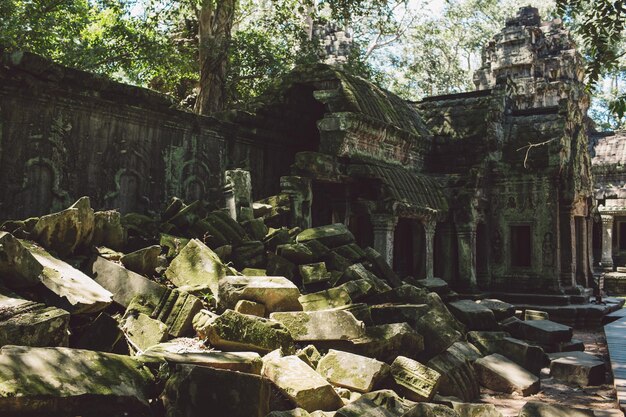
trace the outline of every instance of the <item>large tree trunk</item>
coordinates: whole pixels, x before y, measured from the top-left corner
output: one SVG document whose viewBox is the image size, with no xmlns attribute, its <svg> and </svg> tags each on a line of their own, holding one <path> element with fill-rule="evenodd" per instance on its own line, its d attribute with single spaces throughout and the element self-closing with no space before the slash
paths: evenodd
<svg viewBox="0 0 626 417">
<path fill-rule="evenodd" d="M 226 103 L 226 78 L 228 67 L 229 46 L 231 39 L 231 32 L 238 0 L 204 0 L 199 13 L 199 50 L 200 72 L 200 88 L 194 111 L 199 114 L 208 114 L 224 110 Z"/>
</svg>

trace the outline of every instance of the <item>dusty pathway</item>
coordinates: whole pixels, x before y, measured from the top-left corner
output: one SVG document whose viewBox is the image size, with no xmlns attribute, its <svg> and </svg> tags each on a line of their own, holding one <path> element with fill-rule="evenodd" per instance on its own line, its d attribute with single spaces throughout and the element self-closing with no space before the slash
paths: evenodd
<svg viewBox="0 0 626 417">
<path fill-rule="evenodd" d="M 514 417 L 518 415 L 519 411 L 527 401 L 539 401 L 552 404 L 559 404 L 568 406 L 598 410 L 614 410 L 615 414 L 611 413 L 611 417 L 624 415 L 617 411 L 616 395 L 608 361 L 608 354 L 605 336 L 602 327 L 594 330 L 574 330 L 574 338 L 584 341 L 586 352 L 601 356 L 607 363 L 607 374 L 606 384 L 598 387 L 579 388 L 562 383 L 549 377 L 549 368 L 543 369 L 541 377 L 541 390 L 538 394 L 526 397 L 516 394 L 505 394 L 492 392 L 483 388 L 482 393 L 483 402 L 494 404 L 502 413 L 506 417 Z"/>
</svg>

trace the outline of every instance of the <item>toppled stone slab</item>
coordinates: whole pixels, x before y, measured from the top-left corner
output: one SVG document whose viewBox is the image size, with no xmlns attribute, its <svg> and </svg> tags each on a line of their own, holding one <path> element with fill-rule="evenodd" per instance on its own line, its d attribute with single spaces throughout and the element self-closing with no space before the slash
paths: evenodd
<svg viewBox="0 0 626 417">
<path fill-rule="evenodd" d="M 427 366 L 438 371 L 441 375 L 441 379 L 438 390 L 439 395 L 459 398 L 461 401 L 468 402 L 474 401 L 480 397 L 480 387 L 478 377 L 471 363 L 465 358 L 459 356 L 452 347 L 433 358 L 427 362 Z"/>
<path fill-rule="evenodd" d="M 409 415 L 412 417 L 461 417 L 455 410 L 444 405 L 431 403 L 419 403 L 410 411 Z"/>
<path fill-rule="evenodd" d="M 204 309 L 193 318 L 193 327 L 201 338 L 205 338 L 211 346 L 227 351 L 252 351 L 262 353 L 267 353 L 276 349 L 280 349 L 284 352 L 289 353 L 293 351 L 293 339 L 288 329 L 280 323 L 259 317 L 237 313 L 232 310 L 226 310 L 220 317 Z"/>
<path fill-rule="evenodd" d="M 520 411 L 518 417 L 558 417 L 562 416 L 573 417 L 595 417 L 594 411 L 590 410 L 581 409 L 568 407 L 560 405 L 554 405 L 532 401 L 525 404 Z"/>
<path fill-rule="evenodd" d="M 153 380 L 151 373 L 136 360 L 127 356 L 61 347 L 51 348 L 36 348 L 17 346 L 5 346 L 0 351 L 0 412 L 15 415 L 35 414 L 42 415 L 87 415 L 99 413 L 106 409 L 108 413 L 125 412 L 141 414 L 148 412 L 148 400 Z"/>
<path fill-rule="evenodd" d="M 399 355 L 405 356 L 414 359 L 424 350 L 424 338 L 419 334 L 406 323 L 393 323 L 366 327 L 364 336 L 358 339 L 352 340 L 350 344 L 346 348 L 355 353 L 374 358 L 386 362 L 391 362 Z"/>
<path fill-rule="evenodd" d="M 427 360 L 444 351 L 455 342 L 459 341 L 464 339 L 465 328 L 450 312 L 436 293 L 429 293 L 427 297 L 428 310 L 415 324 L 414 329 L 424 337 L 425 345 L 422 357 Z"/>
<path fill-rule="evenodd" d="M 298 357 L 314 369 L 316 369 L 318 364 L 322 357 L 319 351 L 314 345 L 310 344 L 303 348 L 298 350 L 295 355 Z"/>
<path fill-rule="evenodd" d="M 103 309 L 112 302 L 112 294 L 92 279 L 77 269 L 51 255 L 42 248 L 26 242 L 22 242 L 23 246 L 28 249 L 39 265 L 38 271 L 29 271 L 29 273 L 38 272 L 41 283 L 53 293 L 51 303 L 59 306 L 75 314 L 96 312 Z"/>
<path fill-rule="evenodd" d="M 424 288 L 430 292 L 434 292 L 441 296 L 446 295 L 449 291 L 449 287 L 447 282 L 442 279 L 438 278 L 429 278 L 425 279 L 417 280 L 416 282 L 420 287 Z"/>
<path fill-rule="evenodd" d="M 335 417 L 389 417 L 414 416 L 410 412 L 416 404 L 399 396 L 392 390 L 385 389 L 371 392 L 362 395 L 357 399 L 337 410 Z"/>
<path fill-rule="evenodd" d="M 121 257 L 120 260 L 125 267 L 137 273 L 149 276 L 153 275 L 158 265 L 158 258 L 161 253 L 161 245 L 153 245 L 127 254 Z"/>
<path fill-rule="evenodd" d="M 475 346 L 468 342 L 460 341 L 461 342 L 456 342 L 449 347 L 448 351 L 459 358 L 466 360 L 472 363 L 476 360 L 484 356 Z"/>
<path fill-rule="evenodd" d="M 522 340 L 510 337 L 507 332 L 468 332 L 468 340 L 472 341 L 481 351 L 485 355 L 496 353 L 501 354 L 536 375 L 539 375 L 541 369 L 548 365 L 548 359 L 544 351 L 540 346 L 534 345 Z"/>
<path fill-rule="evenodd" d="M 324 262 L 320 262 L 318 263 L 313 263 L 309 264 L 299 265 L 299 272 L 302 279 L 302 283 L 306 286 L 310 286 L 321 283 L 327 282 L 331 279 L 331 275 L 328 271 Z"/>
<path fill-rule="evenodd" d="M 164 233 L 160 234 L 159 244 L 162 248 L 167 249 L 166 256 L 169 259 L 176 257 L 189 241 L 190 239 L 182 237 L 172 235 Z"/>
<path fill-rule="evenodd" d="M 272 381 L 284 395 L 290 399 L 299 407 L 311 412 L 316 410 L 333 411 L 341 407 L 343 403 L 331 385 L 321 376 L 300 359 L 296 356 L 286 356 L 278 358 L 272 358 L 264 362 L 263 375 Z"/>
<path fill-rule="evenodd" d="M 367 297 L 368 303 L 373 304 L 401 303 L 402 304 L 424 304 L 428 302 L 428 291 L 422 288 L 419 288 L 408 284 L 404 284 L 388 291 L 378 294 L 374 294 Z"/>
<path fill-rule="evenodd" d="M 496 321 L 501 321 L 507 318 L 515 315 L 515 308 L 513 305 L 497 299 L 483 299 L 475 302 L 491 310 L 495 317 Z"/>
<path fill-rule="evenodd" d="M 297 243 L 304 243 L 311 240 L 317 240 L 329 248 L 335 248 L 335 247 L 354 242 L 354 237 L 347 227 L 344 224 L 338 223 L 336 224 L 328 225 L 307 229 L 299 233 L 296 237 Z"/>
<path fill-rule="evenodd" d="M 192 239 L 187 244 L 173 260 L 165 272 L 165 276 L 175 285 L 180 288 L 189 292 L 195 292 L 210 291 L 215 298 L 218 298 L 218 281 L 228 274 L 228 269 L 222 262 L 216 253 L 198 239 Z"/>
<path fill-rule="evenodd" d="M 300 312 L 277 312 L 270 315 L 271 319 L 281 323 L 288 329 L 295 341 L 300 342 L 332 341 L 357 339 L 364 336 L 364 327 L 363 323 L 359 321 L 349 312 L 337 309 L 327 310 Z"/>
<path fill-rule="evenodd" d="M 134 297 L 141 296 L 146 299 L 151 299 L 155 304 L 167 293 L 167 288 L 143 276 L 129 270 L 114 262 L 108 260 L 99 256 L 92 263 L 91 268 L 93 279 L 100 285 L 112 293 L 113 301 L 122 306 L 127 308 Z"/>
<path fill-rule="evenodd" d="M 477 360 L 473 363 L 481 385 L 492 390 L 499 392 L 511 393 L 516 392 L 526 396 L 538 393 L 540 386 L 539 378 L 505 357 L 498 354 L 493 354 Z"/>
<path fill-rule="evenodd" d="M 557 344 L 563 342 L 567 342 L 572 339 L 573 329 L 570 327 L 548 320 L 533 320 L 520 322 L 516 332 L 512 332 L 513 336 L 518 338 L 537 342 L 541 344 Z"/>
<path fill-rule="evenodd" d="M 334 385 L 347 388 L 354 391 L 361 392 L 369 392 L 383 380 L 389 374 L 389 366 L 383 362 L 363 356 L 331 349 L 319 362 L 317 366 L 317 372 Z"/>
<path fill-rule="evenodd" d="M 160 321 L 156 320 L 145 314 L 134 311 L 130 311 L 125 315 L 123 327 L 122 328 L 130 344 L 134 351 L 141 352 L 152 346 L 167 340 L 168 334 L 166 325 Z"/>
<path fill-rule="evenodd" d="M 298 300 L 302 306 L 304 311 L 312 311 L 329 309 L 348 305 L 352 303 L 353 301 L 348 290 L 343 286 L 346 284 L 321 291 L 300 296 Z"/>
<path fill-rule="evenodd" d="M 0 279 L 6 286 L 17 289 L 32 287 L 41 284 L 49 290 L 45 297 L 49 299 L 50 303 L 74 313 L 85 313 L 98 311 L 110 304 L 112 294 L 81 272 L 68 264 L 52 256 L 42 248 L 26 241 L 20 241 L 7 232 L 0 232 Z"/>
<path fill-rule="evenodd" d="M 202 308 L 202 303 L 198 298 L 186 292 L 175 289 L 166 289 L 166 291 L 159 300 L 141 295 L 135 296 L 127 308 L 141 312 L 151 317 L 164 323 L 167 327 L 168 333 L 174 337 L 179 337 L 189 335 L 193 332 L 192 322 L 194 317 Z"/>
<path fill-rule="evenodd" d="M 495 330 L 499 328 L 492 310 L 483 305 L 470 300 L 460 300 L 448 303 L 448 308 L 461 322 L 465 324 L 468 329 L 473 330 Z"/>
<path fill-rule="evenodd" d="M 247 314 L 256 316 L 261 317 L 265 317 L 267 312 L 265 307 L 263 304 L 252 301 L 246 300 L 240 300 L 235 304 L 234 311 L 243 314 Z"/>
<path fill-rule="evenodd" d="M 161 398 L 168 416 L 198 416 L 205 415 L 210 411 L 211 416 L 218 417 L 265 417 L 270 411 L 271 384 L 266 379 L 254 374 L 201 366 L 183 365 L 177 365 L 167 381 Z"/>
<path fill-rule="evenodd" d="M 233 308 L 238 301 L 243 300 L 254 301 L 263 304 L 269 313 L 280 311 L 298 311 L 302 310 L 302 306 L 298 300 L 301 295 L 299 289 L 290 281 L 284 277 L 272 276 L 233 276 L 227 275 L 219 280 L 219 296 L 220 304 L 225 308 Z"/>
<path fill-rule="evenodd" d="M 429 401 L 434 397 L 441 378 L 441 374 L 415 360 L 402 356 L 398 356 L 393 362 L 391 366 L 391 373 L 396 384 L 398 385 L 400 393 L 407 398 L 414 401 Z"/>
<path fill-rule="evenodd" d="M 69 338 L 69 322 L 70 316 L 67 311 L 54 307 L 48 307 L 43 304 L 23 299 L 15 295 L 5 295 L 0 292 L 0 347 L 6 345 L 18 345 L 36 347 L 68 346 Z"/>
<path fill-rule="evenodd" d="M 364 250 L 366 258 L 373 266 L 375 270 L 374 271 L 376 274 L 385 280 L 393 287 L 399 287 L 404 285 L 398 276 L 393 270 L 382 255 L 374 249 L 370 247 L 368 247 Z"/>
<path fill-rule="evenodd" d="M 365 268 L 363 264 L 358 263 L 353 265 L 352 265 L 344 271 L 344 276 L 350 280 L 355 281 L 359 281 L 364 280 L 370 284 L 372 288 L 372 293 L 383 293 L 391 290 L 391 287 L 384 281 L 379 278 L 371 272 Z"/>
<path fill-rule="evenodd" d="M 414 328 L 418 322 L 426 313 L 429 309 L 428 305 L 424 304 L 384 304 L 380 305 L 374 305 L 370 307 L 371 316 L 374 324 L 382 324 L 399 323 L 406 322 Z"/>
<path fill-rule="evenodd" d="M 147 363 L 167 361 L 169 363 L 194 365 L 247 373 L 252 374 L 260 375 L 263 363 L 259 354 L 255 352 L 220 352 L 211 350 L 194 348 L 182 343 L 172 341 L 154 345 L 143 352 L 138 358 L 142 361 Z"/>
<path fill-rule="evenodd" d="M 99 211 L 94 213 L 94 229 L 92 237 L 91 244 L 97 246 L 104 246 L 116 250 L 121 250 L 124 246 L 126 238 L 126 233 L 121 223 L 121 214 L 116 210 L 110 210 L 106 211 Z"/>
<path fill-rule="evenodd" d="M 541 320 L 549 320 L 549 313 L 544 311 L 528 309 L 524 309 L 524 321 Z"/>
<path fill-rule="evenodd" d="M 581 387 L 596 385 L 602 385 L 605 381 L 605 365 L 604 361 L 593 355 L 588 353 L 577 351 L 564 353 L 556 353 L 549 355 L 551 360 L 550 365 L 550 375 L 556 379 L 569 383 L 575 384 Z"/>
<path fill-rule="evenodd" d="M 93 236 L 95 223 L 95 215 L 93 210 L 90 205 L 90 201 L 88 197 L 82 197 L 66 210 L 40 217 L 34 228 L 32 235 L 36 241 L 46 248 L 53 250 L 60 256 L 66 256 L 72 254 L 78 249 L 87 248 L 90 244 Z"/>
</svg>

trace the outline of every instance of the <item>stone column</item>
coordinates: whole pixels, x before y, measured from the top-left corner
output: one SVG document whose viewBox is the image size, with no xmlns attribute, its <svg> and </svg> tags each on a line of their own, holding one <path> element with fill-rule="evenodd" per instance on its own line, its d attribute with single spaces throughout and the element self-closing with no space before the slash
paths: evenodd
<svg viewBox="0 0 626 417">
<path fill-rule="evenodd" d="M 374 244 L 374 249 L 381 254 L 392 269 L 393 269 L 394 235 L 396 225 L 398 220 L 397 216 L 389 214 L 371 214 L 371 222 L 373 230 Z"/>
<path fill-rule="evenodd" d="M 284 176 L 280 178 L 281 192 L 287 194 L 290 200 L 290 227 L 298 227 L 305 229 L 312 227 L 311 209 L 312 199 L 311 178 L 295 176 Z"/>
<path fill-rule="evenodd" d="M 578 276 L 584 281 L 580 284 L 587 288 L 589 280 L 588 272 L 589 268 L 588 261 L 588 242 L 587 223 L 587 219 L 581 216 L 580 222 L 580 235 L 579 237 L 582 241 L 578 247 L 577 251 L 579 250 L 583 253 L 577 253 L 578 259 L 580 259 L 580 267 L 577 271 Z"/>
<path fill-rule="evenodd" d="M 426 278 L 434 278 L 434 239 L 436 227 L 436 220 L 432 219 L 426 219 L 421 223 L 423 223 L 425 235 L 425 241 L 426 263 Z"/>
<path fill-rule="evenodd" d="M 576 236 L 575 217 L 572 215 L 571 206 L 565 206 L 561 208 L 559 215 L 560 235 L 560 244 L 559 251 L 561 263 L 560 282 L 562 287 L 568 288 L 576 286 Z"/>
<path fill-rule="evenodd" d="M 457 229 L 458 252 L 460 283 L 468 289 L 472 290 L 477 288 L 476 265 L 476 236 L 477 224 L 467 224 L 459 225 Z"/>
<path fill-rule="evenodd" d="M 252 204 L 252 188 L 250 172 L 242 169 L 225 170 L 225 181 L 224 194 L 229 212 L 233 217 L 233 206 L 234 208 L 234 219 L 238 221 L 253 219 Z"/>
<path fill-rule="evenodd" d="M 601 214 L 602 226 L 602 255 L 601 262 L 603 270 L 613 270 L 613 259 L 612 255 L 613 247 L 612 249 L 613 237 L 613 224 L 614 220 L 613 215 L 605 214 Z"/>
</svg>

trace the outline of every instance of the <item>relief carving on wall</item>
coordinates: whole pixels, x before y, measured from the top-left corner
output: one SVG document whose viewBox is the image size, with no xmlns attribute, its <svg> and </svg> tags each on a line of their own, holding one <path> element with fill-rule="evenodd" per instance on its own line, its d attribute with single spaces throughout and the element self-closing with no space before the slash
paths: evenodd
<svg viewBox="0 0 626 417">
<path fill-rule="evenodd" d="M 553 267 L 555 263 L 555 254 L 554 247 L 553 236 L 551 232 L 545 233 L 542 245 L 543 259 L 543 267 Z"/>
<path fill-rule="evenodd" d="M 503 254 L 502 251 L 502 238 L 500 233 L 499 228 L 495 228 L 492 238 L 492 245 L 491 252 L 495 263 L 501 263 Z"/>
</svg>

